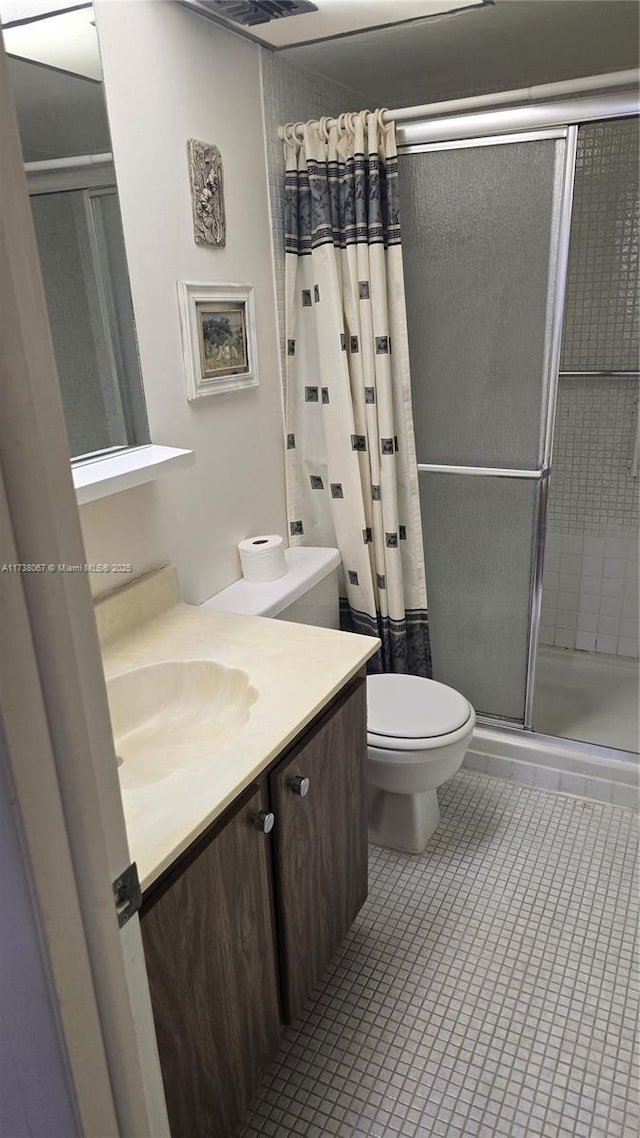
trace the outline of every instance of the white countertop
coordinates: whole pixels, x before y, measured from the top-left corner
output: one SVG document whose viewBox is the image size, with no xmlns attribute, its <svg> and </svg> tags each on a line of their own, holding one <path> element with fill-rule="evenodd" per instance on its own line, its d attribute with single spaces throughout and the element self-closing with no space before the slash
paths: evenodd
<svg viewBox="0 0 640 1138">
<path fill-rule="evenodd" d="M 120 768 L 123 803 L 131 856 L 136 861 L 143 891 L 184 851 L 305 727 L 376 651 L 379 642 L 374 638 L 258 617 L 228 613 L 177 603 L 143 621 L 117 639 L 111 638 L 116 627 L 120 634 L 124 625 L 113 596 L 98 604 L 98 619 L 106 677 L 163 660 L 212 660 L 245 670 L 258 695 L 246 723 L 230 743 L 220 748 L 208 764 L 178 764 L 170 775 L 141 787 L 127 788 L 124 766 Z M 159 589 L 171 600 L 160 577 L 171 569 L 150 576 L 152 602 L 149 614 L 156 608 Z M 129 611 L 135 608 L 139 622 L 141 611 L 134 584 L 122 591 Z"/>
</svg>

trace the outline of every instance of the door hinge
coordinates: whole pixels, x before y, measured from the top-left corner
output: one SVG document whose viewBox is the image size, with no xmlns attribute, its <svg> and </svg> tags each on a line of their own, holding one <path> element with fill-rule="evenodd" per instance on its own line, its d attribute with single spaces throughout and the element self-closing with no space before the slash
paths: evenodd
<svg viewBox="0 0 640 1138">
<path fill-rule="evenodd" d="M 141 908 L 142 898 L 136 863 L 132 862 L 127 868 L 113 883 L 113 891 L 116 911 L 120 929 Z"/>
</svg>

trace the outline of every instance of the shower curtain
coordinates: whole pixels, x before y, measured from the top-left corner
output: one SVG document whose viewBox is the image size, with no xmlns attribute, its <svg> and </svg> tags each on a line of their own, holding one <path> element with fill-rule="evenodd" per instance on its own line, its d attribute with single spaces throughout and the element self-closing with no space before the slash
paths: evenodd
<svg viewBox="0 0 640 1138">
<path fill-rule="evenodd" d="M 285 399 L 288 512 L 291 544 L 338 546 L 344 572 L 341 625 L 348 630 L 381 637 L 382 646 L 370 670 L 432 675 L 421 525 L 413 429 L 399 216 L 394 123 L 384 125 L 380 112 L 342 115 L 330 129 L 327 119 L 285 127 L 286 335 Z"/>
</svg>

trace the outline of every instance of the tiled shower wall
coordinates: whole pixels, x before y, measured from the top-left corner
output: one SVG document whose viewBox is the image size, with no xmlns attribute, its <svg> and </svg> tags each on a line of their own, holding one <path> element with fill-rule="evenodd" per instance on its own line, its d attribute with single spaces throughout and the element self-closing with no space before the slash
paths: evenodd
<svg viewBox="0 0 640 1138">
<path fill-rule="evenodd" d="M 264 50 L 261 55 L 263 104 L 269 196 L 273 233 L 276 294 L 282 358 L 284 361 L 285 281 L 284 230 L 284 178 L 285 166 L 283 144 L 278 135 L 278 126 L 286 123 L 318 119 L 324 116 L 335 117 L 345 111 L 359 110 L 371 104 L 365 95 L 305 70 L 286 61 L 280 54 Z"/>
<path fill-rule="evenodd" d="M 639 362 L 638 279 L 639 232 L 638 155 L 639 135 L 638 120 L 622 120 L 588 125 L 579 132 L 561 371 L 579 373 L 559 378 L 553 462 L 548 509 L 541 638 L 545 644 L 638 657 L 638 558 L 639 480 L 632 467 L 639 404 L 639 382 L 637 377 L 592 377 L 583 373 L 601 370 L 635 371 Z"/>
</svg>

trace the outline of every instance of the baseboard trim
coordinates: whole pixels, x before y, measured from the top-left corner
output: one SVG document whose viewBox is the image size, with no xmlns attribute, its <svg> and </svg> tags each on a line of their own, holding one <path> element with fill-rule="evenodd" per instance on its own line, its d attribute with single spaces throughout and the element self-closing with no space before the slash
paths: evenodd
<svg viewBox="0 0 640 1138">
<path fill-rule="evenodd" d="M 587 744 L 540 735 L 514 729 L 477 726 L 475 730 L 463 764 L 466 768 L 506 778 L 518 783 L 573 795 L 629 808 L 638 808 L 640 767 L 638 758 L 627 753 L 605 748 L 590 748 Z"/>
</svg>

